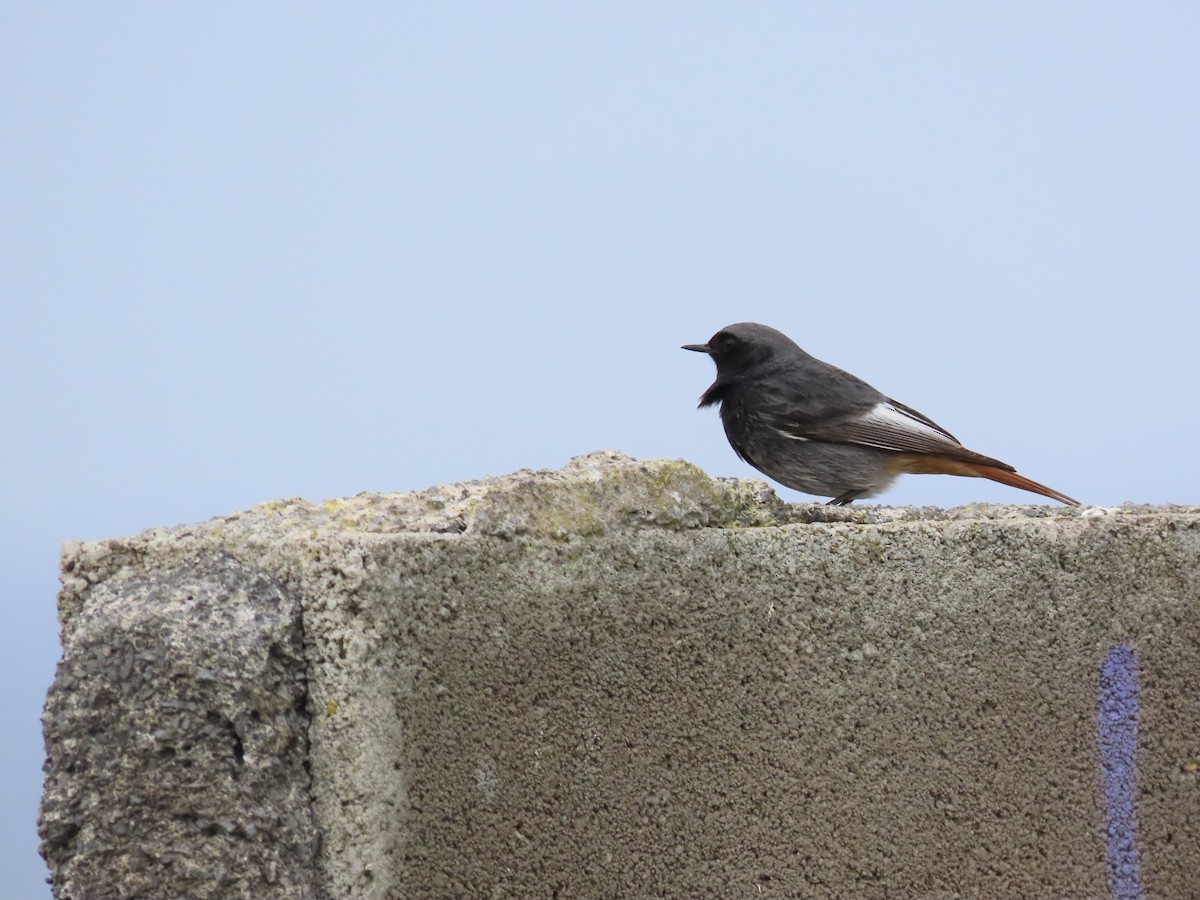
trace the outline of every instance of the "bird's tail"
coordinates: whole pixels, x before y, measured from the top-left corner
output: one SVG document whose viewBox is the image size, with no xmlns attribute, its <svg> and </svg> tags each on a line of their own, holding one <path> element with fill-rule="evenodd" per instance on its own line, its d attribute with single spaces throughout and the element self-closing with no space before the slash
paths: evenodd
<svg viewBox="0 0 1200 900">
<path fill-rule="evenodd" d="M 1068 505 L 1077 507 L 1081 505 L 1078 501 L 1060 492 L 1032 480 L 1012 471 L 982 464 L 964 463 L 965 467 L 972 471 L 964 474 L 973 474 L 1020 489 L 1048 497 Z"/>
<path fill-rule="evenodd" d="M 982 477 L 1020 489 L 1048 497 L 1071 506 L 1081 506 L 1078 501 L 1064 494 L 1021 475 L 1009 468 L 1002 468 L 1006 464 L 992 465 L 985 462 L 928 453 L 903 453 L 896 456 L 896 470 L 916 474 L 947 474 L 971 477 Z M 978 456 L 965 450 L 963 455 Z"/>
</svg>

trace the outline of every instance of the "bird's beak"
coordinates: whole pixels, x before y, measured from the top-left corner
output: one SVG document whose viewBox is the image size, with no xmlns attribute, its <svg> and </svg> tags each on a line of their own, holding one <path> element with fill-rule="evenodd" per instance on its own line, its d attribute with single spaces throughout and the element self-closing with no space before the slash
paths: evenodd
<svg viewBox="0 0 1200 900">
<path fill-rule="evenodd" d="M 706 344 L 689 344 L 687 345 L 682 345 L 681 349 L 705 353 L 711 355 L 711 348 Z"/>
</svg>

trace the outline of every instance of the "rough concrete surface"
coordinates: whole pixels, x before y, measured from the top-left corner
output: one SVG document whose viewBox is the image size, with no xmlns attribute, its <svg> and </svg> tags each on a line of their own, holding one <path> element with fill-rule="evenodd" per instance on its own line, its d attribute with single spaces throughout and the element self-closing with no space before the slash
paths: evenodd
<svg viewBox="0 0 1200 900">
<path fill-rule="evenodd" d="M 47 777 L 40 824 L 57 897 L 166 897 L 1191 897 L 1200 890 L 1200 512 L 1193 508 L 966 507 L 954 510 L 781 504 L 761 482 L 713 479 L 682 461 L 639 462 L 611 451 L 578 458 L 559 472 L 531 472 L 404 495 L 365 495 L 319 504 L 287 500 L 205 523 L 64 548 L 60 612 L 64 653 L 46 708 Z"/>
</svg>

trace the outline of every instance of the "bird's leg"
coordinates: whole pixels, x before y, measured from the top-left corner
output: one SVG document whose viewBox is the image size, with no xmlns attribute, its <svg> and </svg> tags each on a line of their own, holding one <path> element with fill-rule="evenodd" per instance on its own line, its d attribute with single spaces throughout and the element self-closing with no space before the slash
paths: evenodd
<svg viewBox="0 0 1200 900">
<path fill-rule="evenodd" d="M 849 505 L 859 496 L 867 492 L 867 489 L 854 489 L 844 492 L 827 503 L 827 505 L 841 507 Z"/>
</svg>

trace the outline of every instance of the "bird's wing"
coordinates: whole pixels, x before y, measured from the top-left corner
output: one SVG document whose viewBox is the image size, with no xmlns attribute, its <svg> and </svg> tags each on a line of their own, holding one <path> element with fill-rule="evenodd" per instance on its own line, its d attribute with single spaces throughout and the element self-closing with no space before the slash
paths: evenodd
<svg viewBox="0 0 1200 900">
<path fill-rule="evenodd" d="M 983 463 L 1011 471 L 1007 464 L 966 449 L 953 435 L 919 412 L 890 398 L 885 399 L 845 417 L 805 422 L 789 421 L 785 418 L 776 422 L 776 427 L 789 436 L 799 439 L 863 445 L 899 452 L 934 454 L 976 463 Z"/>
</svg>

